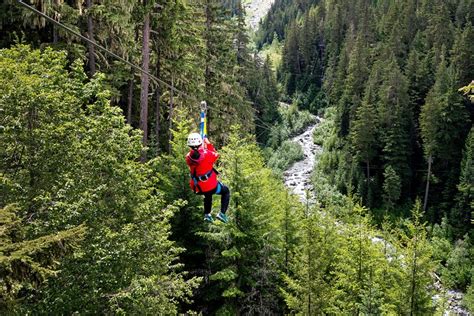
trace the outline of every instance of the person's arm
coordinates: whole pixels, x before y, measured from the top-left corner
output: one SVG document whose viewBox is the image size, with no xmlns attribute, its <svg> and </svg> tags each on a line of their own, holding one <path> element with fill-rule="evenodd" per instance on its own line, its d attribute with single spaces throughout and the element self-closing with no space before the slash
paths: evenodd
<svg viewBox="0 0 474 316">
<path fill-rule="evenodd" d="M 205 138 L 204 139 L 204 144 L 206 145 L 208 154 L 210 158 L 212 163 L 213 163 L 218 159 L 219 155 L 212 144 L 208 139 L 207 137 Z"/>
</svg>

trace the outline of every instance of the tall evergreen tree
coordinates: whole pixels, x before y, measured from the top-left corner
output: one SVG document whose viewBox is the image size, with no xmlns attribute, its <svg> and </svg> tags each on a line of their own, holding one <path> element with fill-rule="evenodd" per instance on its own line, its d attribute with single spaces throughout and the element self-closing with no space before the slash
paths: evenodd
<svg viewBox="0 0 474 316">
<path fill-rule="evenodd" d="M 286 272 L 284 278 L 286 286 L 282 288 L 285 301 L 290 311 L 309 315 L 312 314 L 318 314 L 329 313 L 334 303 L 336 291 L 334 286 L 332 274 L 337 256 L 337 250 L 341 245 L 340 239 L 334 224 L 334 219 L 330 216 L 321 216 L 317 208 L 313 208 L 305 215 L 301 229 L 301 241 L 295 251 L 293 259 L 290 262 L 290 272 Z"/>
<path fill-rule="evenodd" d="M 427 234 L 425 224 L 422 220 L 423 212 L 422 214 L 421 203 L 418 199 L 412 210 L 412 220 L 406 223 L 406 233 L 401 232 L 401 241 L 405 246 L 403 252 L 404 252 L 403 277 L 404 281 L 402 285 L 401 300 L 405 304 L 400 308 L 406 313 L 412 315 L 427 313 L 432 312 L 432 297 L 429 288 L 431 281 L 431 274 L 435 265 L 431 257 L 432 249 L 427 238 Z"/>
<path fill-rule="evenodd" d="M 466 110 L 459 95 L 453 86 L 455 79 L 454 72 L 451 66 L 448 70 L 445 60 L 439 65 L 436 77 L 436 82 L 427 97 L 426 102 L 422 109 L 420 117 L 421 135 L 423 140 L 425 156 L 428 161 L 428 170 L 431 171 L 433 159 L 436 158 L 441 161 L 435 166 L 437 170 L 451 170 L 452 174 L 444 177 L 445 183 L 445 187 L 441 189 L 447 194 L 454 189 L 452 181 L 456 181 L 452 177 L 458 174 L 458 166 L 460 159 L 461 150 L 459 144 L 462 139 L 464 139 L 467 117 Z M 430 173 L 427 177 L 425 196 L 424 208 L 426 208 L 428 200 L 427 198 L 429 190 L 429 181 Z M 437 214 L 437 219 L 441 214 Z"/>
<path fill-rule="evenodd" d="M 455 235 L 459 239 L 467 233 L 471 233 L 471 239 L 472 237 L 472 220 L 474 213 L 474 164 L 473 160 L 474 150 L 474 128 L 471 127 L 471 130 L 466 140 L 465 148 L 461 168 L 461 172 L 458 187 L 457 186 L 458 192 L 456 196 L 456 204 L 453 208 L 450 215 L 450 224 L 453 226 Z"/>
<path fill-rule="evenodd" d="M 381 137 L 383 149 L 382 154 L 386 169 L 390 165 L 401 179 L 402 186 L 406 188 L 410 181 L 411 174 L 410 163 L 411 156 L 410 137 L 409 137 L 413 122 L 413 115 L 409 104 L 408 93 L 408 87 L 406 78 L 401 72 L 392 54 L 390 60 L 383 72 L 383 77 L 382 86 L 379 92 L 379 100 L 378 111 L 380 126 L 383 130 Z"/>
</svg>

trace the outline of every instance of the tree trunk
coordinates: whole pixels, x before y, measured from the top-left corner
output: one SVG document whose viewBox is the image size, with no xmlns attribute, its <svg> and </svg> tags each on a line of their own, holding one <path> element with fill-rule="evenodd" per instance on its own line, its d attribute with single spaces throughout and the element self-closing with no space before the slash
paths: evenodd
<svg viewBox="0 0 474 316">
<path fill-rule="evenodd" d="M 160 130 L 161 128 L 160 123 L 161 111 L 160 104 L 161 92 L 159 83 L 158 82 L 157 87 L 155 93 L 156 97 L 155 110 L 155 130 L 156 146 L 156 150 L 157 156 L 160 151 Z M 160 79 L 161 71 L 161 66 L 160 61 L 161 55 L 159 49 L 158 51 L 158 55 L 156 67 L 157 68 L 156 72 L 156 76 Z"/>
<path fill-rule="evenodd" d="M 368 159 L 367 159 L 366 163 L 367 173 L 367 202 L 368 206 L 370 206 L 371 196 L 370 175 L 370 163 Z"/>
<path fill-rule="evenodd" d="M 418 314 L 415 311 L 416 308 L 415 303 L 416 280 L 417 266 L 417 241 L 418 237 L 416 236 L 415 235 L 414 250 L 414 254 L 412 271 L 411 280 L 411 287 L 410 292 L 411 290 L 410 297 L 410 316 Z"/>
<path fill-rule="evenodd" d="M 55 25 L 53 25 L 53 44 L 57 44 L 58 40 L 58 33 L 57 26 Z"/>
<path fill-rule="evenodd" d="M 172 74 L 171 77 L 171 84 L 172 88 L 170 90 L 170 95 L 169 114 L 169 138 L 168 149 L 168 153 L 171 153 L 172 145 L 171 143 L 172 139 L 173 118 L 174 104 L 174 79 Z"/>
<path fill-rule="evenodd" d="M 127 123 L 131 125 L 132 125 L 132 114 L 133 96 L 134 84 L 134 80 L 133 78 L 129 80 L 128 98 L 127 101 Z"/>
<path fill-rule="evenodd" d="M 93 19 L 91 14 L 89 10 L 92 6 L 92 0 L 86 0 L 87 16 L 87 28 L 88 38 L 92 41 L 94 41 L 94 28 Z M 95 58 L 95 46 L 90 43 L 88 43 L 89 65 L 90 76 L 93 77 L 96 71 Z"/>
<path fill-rule="evenodd" d="M 140 107 L 140 120 L 139 127 L 143 132 L 143 138 L 142 140 L 143 146 L 147 146 L 148 132 L 148 99 L 149 81 L 149 77 L 146 73 L 142 72 L 141 77 Z M 149 38 L 150 40 L 150 14 L 146 13 L 144 17 L 143 30 L 142 55 L 142 69 L 147 72 L 149 71 L 150 53 Z M 146 152 L 144 149 L 141 156 L 141 161 L 144 162 L 146 161 Z M 144 6 L 148 5 L 147 4 L 147 0 L 144 0 Z"/>
<path fill-rule="evenodd" d="M 57 44 L 59 39 L 58 28 L 58 26 L 54 24 L 53 25 L 52 33 L 53 37 L 53 44 Z M 55 10 L 58 9 L 59 5 L 60 4 L 56 1 L 53 2 L 53 7 L 54 11 L 53 18 L 58 22 L 60 22 L 60 15 L 58 11 Z"/>
<path fill-rule="evenodd" d="M 205 10 L 206 18 L 206 37 L 205 35 L 206 41 L 206 60 L 205 77 L 205 81 L 206 93 L 209 93 L 210 87 L 210 68 L 209 64 L 211 60 L 211 45 L 210 41 L 211 23 L 211 14 L 209 1 L 206 1 L 206 6 Z"/>
<path fill-rule="evenodd" d="M 285 197 L 285 271 L 287 275 L 289 272 L 289 223 L 291 208 L 289 201 L 288 191 L 285 191 L 286 196 Z"/>
<path fill-rule="evenodd" d="M 314 280 L 312 278 L 312 257 L 311 248 L 310 244 L 312 244 L 312 234 L 311 230 L 312 228 L 310 224 L 308 224 L 307 232 L 307 236 L 308 240 L 307 247 L 308 270 L 307 279 L 308 292 L 308 296 L 307 309 L 308 315 L 312 315 L 311 307 L 312 303 L 312 289 L 311 285 Z M 307 221 L 310 215 L 309 212 L 310 211 L 309 204 L 309 192 L 310 191 L 306 190 L 306 199 L 305 216 Z"/>
<path fill-rule="evenodd" d="M 424 199 L 423 210 L 426 211 L 428 201 L 429 185 L 431 174 L 431 168 L 433 159 L 431 154 L 428 160 L 428 171 L 426 183 L 425 194 Z"/>
</svg>

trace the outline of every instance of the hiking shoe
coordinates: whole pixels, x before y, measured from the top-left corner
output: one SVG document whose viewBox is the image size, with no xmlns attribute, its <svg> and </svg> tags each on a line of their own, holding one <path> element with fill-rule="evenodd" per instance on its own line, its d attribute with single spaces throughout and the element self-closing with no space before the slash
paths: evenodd
<svg viewBox="0 0 474 316">
<path fill-rule="evenodd" d="M 227 223 L 228 222 L 228 218 L 227 218 L 226 214 L 225 214 L 221 212 L 220 211 L 217 215 L 217 219 L 218 219 L 224 223 Z"/>
<path fill-rule="evenodd" d="M 215 221 L 214 220 L 211 214 L 205 214 L 204 219 L 204 221 L 211 222 L 211 223 Z"/>
</svg>

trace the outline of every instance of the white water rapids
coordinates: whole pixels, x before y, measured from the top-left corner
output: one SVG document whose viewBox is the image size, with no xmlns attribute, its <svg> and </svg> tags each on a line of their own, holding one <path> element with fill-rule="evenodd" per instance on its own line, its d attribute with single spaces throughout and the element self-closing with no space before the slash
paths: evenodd
<svg viewBox="0 0 474 316">
<path fill-rule="evenodd" d="M 308 195 L 311 202 L 315 198 L 314 191 L 311 181 L 311 176 L 315 163 L 315 155 L 322 152 L 322 147 L 314 144 L 312 135 L 318 123 L 311 125 L 301 134 L 293 138 L 292 141 L 301 145 L 304 153 L 304 159 L 295 163 L 288 169 L 284 173 L 284 181 L 286 186 L 290 188 L 293 193 L 299 196 L 301 201 L 305 203 Z M 317 122 L 321 121 L 320 117 L 316 118 Z"/>
</svg>

